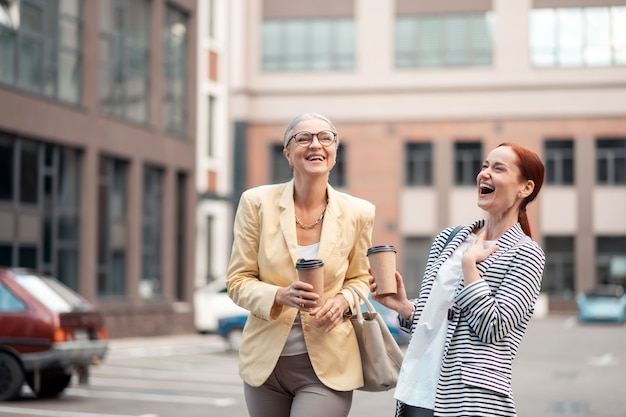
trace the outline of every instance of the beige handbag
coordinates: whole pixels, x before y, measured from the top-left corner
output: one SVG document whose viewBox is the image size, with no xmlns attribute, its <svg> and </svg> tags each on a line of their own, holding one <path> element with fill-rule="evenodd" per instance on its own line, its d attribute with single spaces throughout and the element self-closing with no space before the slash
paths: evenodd
<svg viewBox="0 0 626 417">
<path fill-rule="evenodd" d="M 357 308 L 357 312 L 350 319 L 356 334 L 360 351 L 364 382 L 364 386 L 357 389 L 363 391 L 386 391 L 396 386 L 397 381 L 404 354 L 394 339 L 384 321 L 366 296 L 359 290 L 351 286 L 346 286 L 354 294 L 355 300 L 360 299 L 367 307 L 368 311 L 362 313 L 361 308 Z"/>
</svg>

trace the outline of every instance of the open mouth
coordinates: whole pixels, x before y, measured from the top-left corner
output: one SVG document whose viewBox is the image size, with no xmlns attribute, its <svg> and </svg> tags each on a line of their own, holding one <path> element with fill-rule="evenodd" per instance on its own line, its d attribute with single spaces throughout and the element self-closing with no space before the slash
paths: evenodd
<svg viewBox="0 0 626 417">
<path fill-rule="evenodd" d="M 306 158 L 309 161 L 324 161 L 325 159 L 325 158 L 319 155 L 313 155 Z"/>
<path fill-rule="evenodd" d="M 485 184 L 480 184 L 479 189 L 480 195 L 485 195 L 490 194 L 494 192 L 494 188 L 489 185 Z"/>
</svg>

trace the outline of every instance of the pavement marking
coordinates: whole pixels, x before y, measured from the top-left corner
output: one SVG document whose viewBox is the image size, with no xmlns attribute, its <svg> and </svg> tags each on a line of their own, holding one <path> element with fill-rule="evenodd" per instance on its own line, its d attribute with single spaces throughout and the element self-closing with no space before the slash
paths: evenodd
<svg viewBox="0 0 626 417">
<path fill-rule="evenodd" d="M 128 388 L 141 390 L 145 392 L 146 390 L 159 391 L 165 390 L 170 391 L 181 391 L 186 390 L 201 393 L 213 393 L 216 395 L 243 395 L 243 383 L 235 385 L 229 384 L 217 384 L 189 382 L 157 380 L 137 379 L 128 379 L 114 378 L 94 376 L 90 376 L 89 387 L 93 389 L 110 388 L 119 389 Z"/>
<path fill-rule="evenodd" d="M 600 356 L 592 357 L 589 360 L 589 364 L 593 366 L 601 367 L 614 365 L 617 361 L 615 357 L 609 352 L 606 353 Z"/>
<path fill-rule="evenodd" d="M 51 417 L 160 417 L 154 414 L 134 415 L 110 414 L 63 411 L 22 408 L 0 406 L 0 412 L 11 413 L 12 416 L 19 414 L 24 415 Z"/>
<path fill-rule="evenodd" d="M 198 397 L 174 395 L 165 395 L 155 394 L 103 391 L 91 391 L 82 389 L 70 388 L 66 390 L 68 395 L 72 395 L 84 397 L 93 397 L 113 399 L 134 400 L 157 402 L 204 405 L 209 405 L 217 407 L 225 407 L 237 404 L 236 399 L 227 397 L 223 398 Z"/>
</svg>

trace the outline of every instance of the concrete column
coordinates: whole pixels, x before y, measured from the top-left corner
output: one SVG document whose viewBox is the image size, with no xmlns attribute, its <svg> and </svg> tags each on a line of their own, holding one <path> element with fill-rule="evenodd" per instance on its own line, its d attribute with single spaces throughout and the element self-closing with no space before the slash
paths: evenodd
<svg viewBox="0 0 626 417">
<path fill-rule="evenodd" d="M 592 287 L 596 282 L 595 241 L 595 236 L 593 228 L 593 197 L 595 178 L 595 141 L 593 137 L 577 137 L 574 144 L 575 148 L 575 180 L 577 189 L 578 219 L 578 232 L 575 243 L 575 290 L 584 292 Z"/>
<path fill-rule="evenodd" d="M 358 75 L 366 79 L 373 80 L 389 77 L 394 68 L 395 1 L 385 1 L 355 0 L 356 49 L 356 56 L 355 69 Z"/>
<path fill-rule="evenodd" d="M 142 221 L 143 217 L 142 213 L 143 193 L 143 176 L 144 168 L 142 159 L 135 157 L 131 159 L 128 174 L 128 203 L 127 224 L 128 228 L 127 265 L 127 301 L 132 302 L 139 300 L 139 284 L 141 279 L 142 269 Z"/>
<path fill-rule="evenodd" d="M 453 188 L 454 174 L 454 154 L 453 139 L 446 137 L 437 137 L 433 142 L 433 161 L 434 187 L 437 191 L 438 218 L 436 219 L 438 226 L 436 229 L 437 233 L 444 228 L 450 225 L 450 194 Z M 451 164 L 442 164 L 441 161 L 451 161 Z"/>
</svg>

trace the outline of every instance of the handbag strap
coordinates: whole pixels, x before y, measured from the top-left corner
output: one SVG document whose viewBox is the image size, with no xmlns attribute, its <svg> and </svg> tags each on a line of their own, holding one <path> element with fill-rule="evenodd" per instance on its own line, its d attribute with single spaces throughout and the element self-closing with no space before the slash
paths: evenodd
<svg viewBox="0 0 626 417">
<path fill-rule="evenodd" d="M 456 235 L 464 226 L 462 225 L 458 225 L 453 229 L 447 238 L 447 239 L 442 250 L 449 244 Z"/>
<path fill-rule="evenodd" d="M 355 300 L 360 299 L 367 307 L 369 312 L 373 314 L 377 314 L 377 313 L 374 307 L 367 297 L 358 289 L 351 285 L 345 287 L 350 291 L 351 291 Z M 361 308 L 360 303 L 356 310 L 358 322 L 363 322 L 364 319 Z"/>
</svg>

